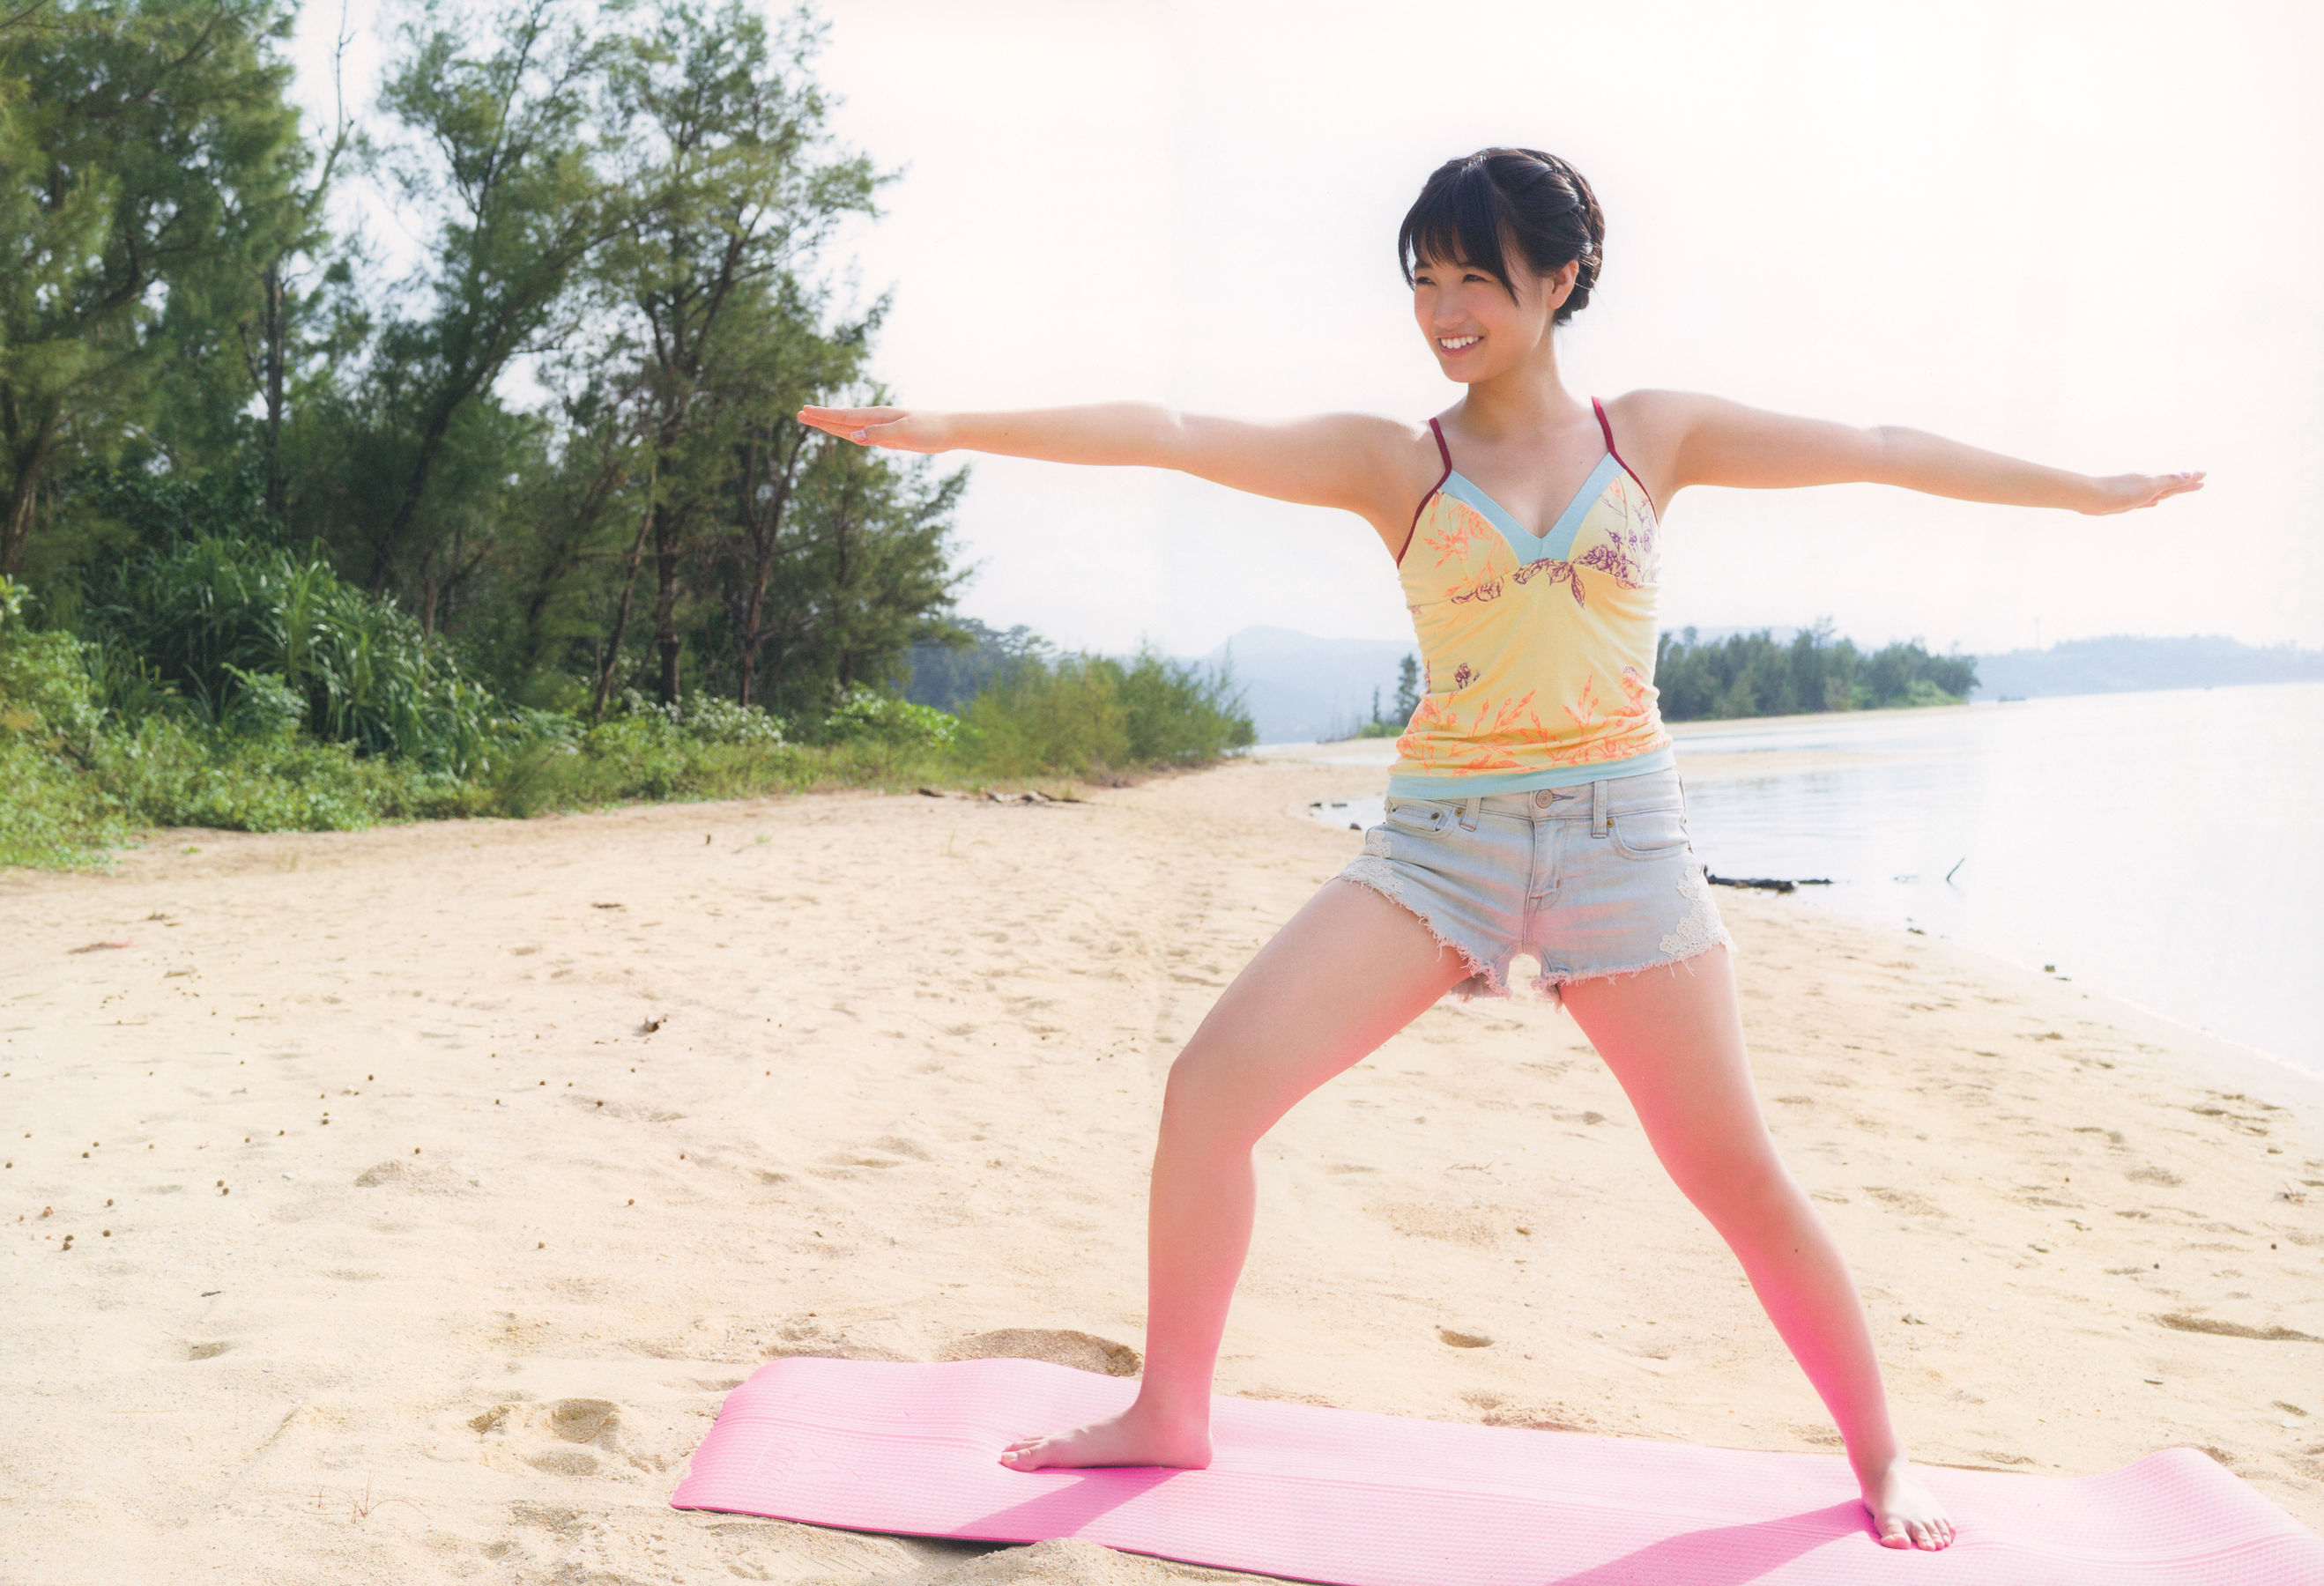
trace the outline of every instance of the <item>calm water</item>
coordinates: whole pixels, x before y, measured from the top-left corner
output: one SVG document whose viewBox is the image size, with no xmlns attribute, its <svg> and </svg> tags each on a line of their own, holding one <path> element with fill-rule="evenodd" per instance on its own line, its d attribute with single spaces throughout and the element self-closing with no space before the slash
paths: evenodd
<svg viewBox="0 0 2324 1586">
<path fill-rule="evenodd" d="M 1832 880 L 1794 896 L 1876 921 L 1920 929 L 2106 992 L 2324 1076 L 2324 684 L 2309 683 L 2049 699 L 1950 710 L 1683 728 L 1682 761 L 1708 754 L 1768 757 L 1763 772 L 1744 757 L 1688 781 L 1693 846 L 1716 874 Z M 1378 819 L 1376 798 L 1314 812 L 1336 825 Z"/>
</svg>

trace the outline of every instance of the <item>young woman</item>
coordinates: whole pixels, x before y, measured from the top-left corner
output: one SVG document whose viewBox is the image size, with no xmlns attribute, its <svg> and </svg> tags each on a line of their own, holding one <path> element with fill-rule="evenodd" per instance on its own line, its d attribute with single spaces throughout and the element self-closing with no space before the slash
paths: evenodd
<svg viewBox="0 0 2324 1586">
<path fill-rule="evenodd" d="M 1625 1089 L 1661 1163 L 1734 1250 L 1770 1318 L 1836 1420 L 1877 1538 L 1890 1547 L 1944 1548 L 1955 1528 L 1914 1473 L 1892 1425 L 1864 1312 L 1840 1249 L 1775 1151 L 1751 1083 L 1725 932 L 1686 838 L 1682 792 L 1653 689 L 1660 512 L 1689 485 L 1773 488 L 1868 481 L 1976 502 L 2116 513 L 2200 487 L 2201 475 L 2080 476 L 1894 427 L 1868 429 L 1769 414 L 1703 395 L 1642 390 L 1601 404 L 1570 392 L 1560 377 L 1554 331 L 1584 306 L 1600 274 L 1604 218 L 1588 183 L 1566 162 L 1534 150 L 1492 149 L 1448 162 L 1430 176 L 1397 242 L 1420 334 L 1462 398 L 1425 426 L 1353 414 L 1251 423 L 1130 403 L 995 414 L 806 408 L 801 420 L 853 442 L 925 453 L 960 449 L 1083 464 L 1170 467 L 1258 495 L 1349 510 L 1367 521 L 1396 563 L 1426 663 L 1427 692 L 1400 742 L 1385 819 L 1342 875 L 1286 924 L 1224 992 L 1170 1071 L 1151 1182 L 1146 1369 L 1137 1400 L 1120 1417 L 1011 1444 L 1009 1466 L 1206 1465 L 1213 1366 L 1253 1219 L 1252 1147 L 1299 1099 L 1368 1055 L 1451 989 L 1504 995 L 1512 957 L 1534 956 L 1540 990 L 1563 1000 Z"/>
</svg>

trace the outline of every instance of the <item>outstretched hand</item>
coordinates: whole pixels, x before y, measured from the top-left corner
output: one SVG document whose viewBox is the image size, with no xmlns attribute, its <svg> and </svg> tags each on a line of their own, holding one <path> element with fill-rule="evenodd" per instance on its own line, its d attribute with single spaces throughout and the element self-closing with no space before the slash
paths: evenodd
<svg viewBox="0 0 2324 1586">
<path fill-rule="evenodd" d="M 949 448 L 939 420 L 935 415 L 917 414 L 898 407 L 845 408 L 833 409 L 808 406 L 798 410 L 798 421 L 858 445 L 926 453 L 940 452 Z"/>
<path fill-rule="evenodd" d="M 2095 480 L 2096 493 L 2091 503 L 2079 509 L 2088 515 L 2106 515 L 2152 506 L 2171 496 L 2202 489 L 2207 475 L 2199 471 L 2154 476 L 2126 475 Z"/>
</svg>

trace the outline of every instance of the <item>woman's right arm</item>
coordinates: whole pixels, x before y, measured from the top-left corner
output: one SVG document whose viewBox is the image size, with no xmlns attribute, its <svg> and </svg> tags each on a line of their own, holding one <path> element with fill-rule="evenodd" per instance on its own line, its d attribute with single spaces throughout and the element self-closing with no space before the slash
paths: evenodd
<svg viewBox="0 0 2324 1586">
<path fill-rule="evenodd" d="M 927 453 L 962 450 L 1084 465 L 1171 468 L 1247 493 L 1299 503 L 1349 510 L 1369 520 L 1392 551 L 1400 549 L 1415 509 L 1439 473 L 1434 445 L 1425 431 L 1370 415 L 1333 414 L 1277 421 L 1251 421 L 1182 413 L 1153 404 L 1121 403 L 990 413 L 934 413 L 890 407 L 800 410 L 800 421 L 857 444 Z"/>
</svg>

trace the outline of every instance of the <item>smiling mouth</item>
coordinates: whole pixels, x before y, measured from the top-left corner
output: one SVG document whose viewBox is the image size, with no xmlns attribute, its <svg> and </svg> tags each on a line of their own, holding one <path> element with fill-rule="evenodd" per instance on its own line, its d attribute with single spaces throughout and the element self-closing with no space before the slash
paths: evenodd
<svg viewBox="0 0 2324 1586">
<path fill-rule="evenodd" d="M 1482 338 L 1474 334 L 1458 337 L 1438 338 L 1439 348 L 1447 353 L 1457 353 L 1475 345 Z"/>
</svg>

